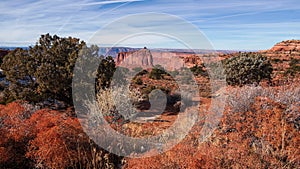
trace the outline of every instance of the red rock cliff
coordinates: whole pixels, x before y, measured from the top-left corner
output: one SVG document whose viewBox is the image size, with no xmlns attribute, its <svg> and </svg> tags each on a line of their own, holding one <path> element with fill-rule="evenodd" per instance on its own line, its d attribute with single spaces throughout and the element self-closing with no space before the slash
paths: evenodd
<svg viewBox="0 0 300 169">
<path fill-rule="evenodd" d="M 275 44 L 276 45 L 269 50 L 272 52 L 277 52 L 275 51 L 284 52 L 296 52 L 296 51 L 300 52 L 300 40 L 285 40 L 287 41 L 283 41 L 279 43 Z"/>
<path fill-rule="evenodd" d="M 116 59 L 116 63 L 118 66 L 127 67 L 153 67 L 153 57 L 150 51 L 150 50 L 144 48 L 140 50 L 132 52 L 120 52 L 117 57 Z"/>
</svg>

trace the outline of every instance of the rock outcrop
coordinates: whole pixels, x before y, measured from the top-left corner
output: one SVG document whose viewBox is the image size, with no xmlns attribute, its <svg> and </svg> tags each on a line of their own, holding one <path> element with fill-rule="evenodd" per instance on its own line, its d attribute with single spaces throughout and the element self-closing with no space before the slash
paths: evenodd
<svg viewBox="0 0 300 169">
<path fill-rule="evenodd" d="M 145 48 L 134 52 L 120 52 L 115 59 L 117 67 L 118 66 L 126 67 L 128 68 L 139 67 L 146 68 L 150 68 L 156 65 L 160 65 L 164 67 L 165 69 L 170 70 L 180 69 L 181 67 L 185 67 L 185 63 L 183 58 L 191 55 L 192 54 L 183 53 L 179 53 L 163 51 L 159 51 L 155 50 L 156 51 L 151 51 Z"/>
<path fill-rule="evenodd" d="M 288 40 L 277 43 L 271 49 L 258 52 L 260 53 L 267 57 L 271 62 L 273 66 L 273 81 L 274 81 L 279 84 L 283 84 L 285 83 L 284 79 L 286 79 L 286 74 L 289 69 L 293 59 L 295 61 L 300 61 L 300 40 Z"/>
<path fill-rule="evenodd" d="M 155 65 L 159 65 L 163 66 L 166 70 L 172 70 L 179 69 L 186 66 L 182 58 L 180 57 L 183 57 L 184 53 L 165 52 L 156 51 L 151 53 L 153 54 L 153 64 Z"/>
<path fill-rule="evenodd" d="M 155 50 L 141 49 L 141 50 L 134 52 L 120 52 L 115 59 L 117 66 L 127 67 L 128 68 L 137 67 L 147 68 L 152 67 L 156 65 L 160 65 L 162 66 L 167 70 L 174 71 L 172 70 L 177 70 L 183 67 L 192 67 L 195 65 L 200 65 L 205 61 L 206 63 L 210 62 L 214 62 L 225 58 L 221 57 L 216 57 L 220 55 L 220 53 L 204 54 L 197 54 L 190 52 L 183 52 L 163 51 Z"/>
<path fill-rule="evenodd" d="M 116 64 L 119 66 L 131 68 L 136 67 L 142 67 L 144 68 L 153 67 L 153 57 L 149 49 L 148 49 L 145 48 L 140 50 L 132 52 L 120 52 L 116 58 Z"/>
<path fill-rule="evenodd" d="M 172 70 L 177 70 L 183 67 L 191 67 L 195 65 L 199 65 L 203 63 L 205 59 L 206 63 L 210 62 L 214 62 L 221 59 L 215 56 L 219 56 L 219 53 L 205 54 L 197 54 L 190 52 L 178 52 L 162 50 L 163 51 L 155 50 L 144 49 L 146 48 L 140 50 L 133 52 L 120 52 L 115 59 L 117 67 L 118 66 L 120 66 L 129 68 L 138 67 L 147 68 L 152 67 L 156 65 L 160 65 L 162 66 L 167 70 L 174 71 Z"/>
<path fill-rule="evenodd" d="M 259 51 L 259 53 L 261 53 L 268 57 L 272 60 L 273 59 L 286 60 L 284 61 L 289 60 L 292 58 L 299 58 L 300 56 L 300 40 L 285 40 L 287 41 L 283 41 L 276 44 L 270 49 L 269 50 Z"/>
<path fill-rule="evenodd" d="M 273 47 L 269 50 L 275 52 L 277 51 L 284 52 L 293 52 L 298 51 L 299 53 L 300 49 L 300 40 L 286 40 L 288 41 L 283 41 L 279 43 L 278 43 Z"/>
</svg>

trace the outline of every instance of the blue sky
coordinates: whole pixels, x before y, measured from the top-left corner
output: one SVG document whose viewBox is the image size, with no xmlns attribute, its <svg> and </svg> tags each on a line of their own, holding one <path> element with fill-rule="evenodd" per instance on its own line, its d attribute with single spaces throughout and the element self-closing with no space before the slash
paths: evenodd
<svg viewBox="0 0 300 169">
<path fill-rule="evenodd" d="M 0 17 L 1 21 L 0 38 L 0 46 L 28 46 L 34 44 L 41 34 L 49 33 L 61 36 L 70 36 L 77 37 L 87 42 L 100 30 L 106 25 L 123 17 L 129 15 L 147 12 L 153 12 L 171 14 L 184 19 L 188 22 L 194 24 L 208 39 L 216 49 L 245 50 L 252 50 L 267 49 L 271 47 L 276 43 L 288 39 L 300 39 L 300 0 L 191 0 L 182 1 L 170 0 L 66 0 L 43 0 L 39 1 L 31 0 L 2 0 L 0 3 Z M 131 47 L 140 47 L 145 42 L 137 43 L 144 38 L 137 38 L 135 43 Z M 172 47 L 172 42 L 168 43 L 160 43 L 160 47 Z M 145 23 L 145 26 L 151 27 L 158 26 L 150 23 Z M 143 21 L 137 21 L 142 25 Z M 135 29 L 133 23 L 131 29 Z"/>
</svg>

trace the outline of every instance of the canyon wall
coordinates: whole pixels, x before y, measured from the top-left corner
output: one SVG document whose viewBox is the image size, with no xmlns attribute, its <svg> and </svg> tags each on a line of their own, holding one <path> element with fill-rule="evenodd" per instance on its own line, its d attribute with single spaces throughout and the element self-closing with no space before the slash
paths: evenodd
<svg viewBox="0 0 300 169">
<path fill-rule="evenodd" d="M 200 64 L 202 63 L 201 59 L 197 55 L 190 53 L 186 53 L 162 51 L 154 50 L 150 50 L 145 48 L 134 52 L 120 52 L 115 59 L 117 67 L 118 66 L 130 68 L 136 67 L 149 68 L 150 68 L 156 65 L 160 65 L 164 67 L 165 69 L 170 70 L 174 70 L 179 69 L 183 67 L 189 67 L 196 64 Z"/>
</svg>

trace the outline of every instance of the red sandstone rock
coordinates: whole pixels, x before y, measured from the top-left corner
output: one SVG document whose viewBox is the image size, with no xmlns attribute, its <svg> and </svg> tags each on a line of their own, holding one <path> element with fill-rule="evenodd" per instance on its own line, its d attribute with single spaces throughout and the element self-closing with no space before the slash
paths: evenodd
<svg viewBox="0 0 300 169">
<path fill-rule="evenodd" d="M 269 50 L 272 51 L 293 51 L 298 50 L 299 52 L 300 48 L 300 40 L 286 40 L 288 41 L 283 41 L 279 43 L 278 43 L 273 47 Z"/>
<path fill-rule="evenodd" d="M 116 59 L 116 64 L 119 66 L 132 68 L 130 67 L 153 67 L 153 57 L 149 49 L 142 49 L 137 51 L 131 52 L 123 52 L 119 53 Z"/>
</svg>

